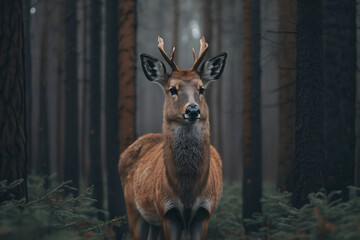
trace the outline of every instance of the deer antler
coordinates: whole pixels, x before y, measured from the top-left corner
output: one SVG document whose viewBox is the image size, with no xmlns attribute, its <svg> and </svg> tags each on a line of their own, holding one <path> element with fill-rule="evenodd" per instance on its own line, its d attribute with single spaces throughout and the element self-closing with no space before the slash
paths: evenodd
<svg viewBox="0 0 360 240">
<path fill-rule="evenodd" d="M 193 48 L 192 51 L 193 51 L 194 63 L 192 67 L 192 71 L 196 71 L 204 57 L 206 52 L 208 48 L 208 43 L 206 43 L 204 35 L 200 40 L 200 49 L 198 58 L 196 58 L 195 50 Z"/>
<path fill-rule="evenodd" d="M 172 51 L 171 58 L 169 58 L 164 49 L 164 43 L 163 39 L 159 36 L 158 37 L 158 47 L 162 55 L 167 62 L 171 67 L 173 71 L 180 71 L 180 68 L 176 65 L 174 61 L 175 47 L 174 47 Z"/>
</svg>

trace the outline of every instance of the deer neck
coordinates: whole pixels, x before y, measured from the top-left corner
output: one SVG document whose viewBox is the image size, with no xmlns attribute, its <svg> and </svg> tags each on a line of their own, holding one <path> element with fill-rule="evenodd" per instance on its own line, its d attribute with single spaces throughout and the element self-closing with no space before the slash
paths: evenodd
<svg viewBox="0 0 360 240">
<path fill-rule="evenodd" d="M 195 193 L 199 193 L 204 187 L 206 185 L 209 172 L 210 158 L 210 143 L 208 123 L 185 124 L 165 124 L 163 128 L 165 137 L 164 148 L 164 162 L 166 170 L 166 177 L 171 187 L 187 207 L 191 206 L 195 199 Z"/>
</svg>

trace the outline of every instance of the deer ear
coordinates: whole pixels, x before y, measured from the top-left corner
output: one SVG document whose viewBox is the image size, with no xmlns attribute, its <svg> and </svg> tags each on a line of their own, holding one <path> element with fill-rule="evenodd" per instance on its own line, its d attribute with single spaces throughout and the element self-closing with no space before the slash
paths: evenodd
<svg viewBox="0 0 360 240">
<path fill-rule="evenodd" d="M 140 54 L 142 68 L 145 75 L 148 80 L 151 81 L 158 82 L 158 83 L 166 81 L 167 78 L 166 69 L 163 63 L 159 60 L 149 55 L 145 54 Z"/>
<path fill-rule="evenodd" d="M 225 66 L 227 55 L 227 53 L 222 53 L 217 56 L 208 60 L 201 65 L 199 72 L 198 72 L 205 86 L 209 84 L 212 81 L 218 80 L 221 76 Z"/>
</svg>

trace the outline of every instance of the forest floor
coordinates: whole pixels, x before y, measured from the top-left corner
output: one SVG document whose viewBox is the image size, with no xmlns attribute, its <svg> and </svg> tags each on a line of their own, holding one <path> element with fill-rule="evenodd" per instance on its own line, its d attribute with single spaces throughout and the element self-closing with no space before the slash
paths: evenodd
<svg viewBox="0 0 360 240">
<path fill-rule="evenodd" d="M 263 207 L 262 214 L 255 214 L 252 219 L 242 219 L 242 193 L 241 182 L 225 183 L 222 200 L 211 219 L 206 239 L 216 240 L 225 239 L 233 240 L 242 239 L 267 240 L 300 239 L 338 240 L 347 239 L 360 239 L 360 205 L 359 188 L 349 187 L 350 191 L 349 201 L 344 202 L 341 198 L 341 192 L 332 192 L 327 195 L 324 189 L 318 193 L 309 195 L 309 203 L 300 209 L 294 208 L 290 205 L 291 193 L 282 193 L 276 192 L 274 184 L 264 183 L 262 203 Z M 114 227 L 126 223 L 124 218 L 112 219 L 104 222 L 97 219 L 98 212 L 103 212 L 106 217 L 106 212 L 95 208 L 92 203 L 96 200 L 91 198 L 93 188 L 85 188 L 76 196 L 72 193 L 77 190 L 71 187 L 71 181 L 61 183 L 57 183 L 55 174 L 47 178 L 31 175 L 28 180 L 29 201 L 21 200 L 11 200 L 0 204 L 0 239 L 8 240 L 25 239 L 49 239 L 53 240 L 70 239 L 114 239 Z M 7 191 L 21 182 L 21 180 L 9 184 L 4 181 L 0 182 L 0 194 Z M 244 223 L 257 227 L 256 231 L 249 234 L 244 233 Z M 47 183 L 48 187 L 44 188 Z"/>
</svg>

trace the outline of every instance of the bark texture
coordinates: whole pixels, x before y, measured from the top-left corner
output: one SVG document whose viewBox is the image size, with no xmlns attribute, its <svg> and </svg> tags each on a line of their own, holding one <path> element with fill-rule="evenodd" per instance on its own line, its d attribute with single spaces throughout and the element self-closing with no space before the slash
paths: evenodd
<svg viewBox="0 0 360 240">
<path fill-rule="evenodd" d="M 65 180 L 72 180 L 74 187 L 79 188 L 79 165 L 78 130 L 78 89 L 77 66 L 77 1 L 70 0 L 66 0 L 65 5 L 65 21 L 66 25 L 65 34 L 65 48 L 66 53 L 65 60 L 65 111 L 65 143 L 64 176 Z"/>
<path fill-rule="evenodd" d="M 119 113 L 119 92 L 120 88 L 119 73 L 119 54 L 122 54 L 119 50 L 121 45 L 119 45 L 118 38 L 120 33 L 119 28 L 119 14 L 120 14 L 118 1 L 114 0 L 106 0 L 106 61 L 105 68 L 106 76 L 106 150 L 107 158 L 106 163 L 107 167 L 108 189 L 108 201 L 110 218 L 126 215 L 125 203 L 124 201 L 123 192 L 117 168 L 120 154 L 119 128 L 120 130 Z M 121 240 L 123 234 L 128 231 L 127 227 L 123 224 L 120 228 L 116 228 L 116 238 Z"/>
<path fill-rule="evenodd" d="M 7 180 L 9 183 L 22 177 L 25 181 L 4 195 L 0 195 L 0 202 L 12 198 L 19 199 L 27 196 L 26 181 L 27 174 L 26 159 L 26 129 L 25 124 L 26 120 L 25 113 L 25 77 L 24 54 L 24 32 L 22 10 L 23 5 L 21 0 L 14 0 L 10 1 L 1 1 L 0 4 L 0 94 L 0 180 Z"/>
<path fill-rule="evenodd" d="M 245 0 L 244 3 L 244 87 L 244 110 L 243 114 L 244 118 L 244 154 L 243 177 L 243 218 L 251 218 L 254 212 L 262 213 L 260 200 L 262 195 L 262 169 L 261 118 L 261 80 L 260 57 L 260 0 Z M 247 231 L 252 230 L 252 227 L 244 226 Z"/>
<path fill-rule="evenodd" d="M 135 139 L 135 62 L 136 64 L 135 55 L 135 47 L 136 37 L 135 33 L 136 27 L 136 9 L 135 0 L 125 0 L 119 2 L 119 67 L 118 71 L 119 83 L 119 104 L 118 108 L 119 120 L 119 148 L 121 154 Z M 123 227 L 118 231 L 121 233 L 128 230 Z M 121 201 L 122 206 L 121 210 L 124 209 L 123 195 Z"/>
<path fill-rule="evenodd" d="M 296 72 L 296 34 L 296 1 L 282 0 L 278 0 L 279 28 L 279 33 L 278 35 L 279 45 L 278 65 L 279 77 L 279 146 L 278 150 L 279 154 L 278 163 L 277 182 L 277 186 L 280 191 L 291 191 L 291 168 L 294 155 L 294 136 L 295 114 L 295 94 Z"/>
<path fill-rule="evenodd" d="M 50 146 L 49 141 L 49 132 L 48 125 L 49 127 L 48 116 L 48 101 L 47 94 L 48 72 L 49 67 L 48 64 L 49 60 L 48 58 L 49 54 L 48 47 L 49 21 L 49 16 L 48 1 L 44 1 L 42 9 L 44 11 L 45 19 L 42 29 L 41 36 L 40 57 L 41 61 L 39 78 L 40 76 L 40 88 L 39 117 L 38 134 L 39 140 L 38 149 L 39 159 L 37 160 L 38 164 L 36 169 L 42 175 L 48 175 L 50 171 L 50 159 L 49 150 Z"/>
<path fill-rule="evenodd" d="M 343 190 L 343 197 L 348 198 L 348 193 L 347 186 L 354 185 L 355 137 L 355 109 L 356 87 L 356 20 L 355 16 L 356 10 L 356 5 L 355 0 L 345 0 L 341 1 L 331 0 L 324 0 L 324 31 L 323 40 L 324 48 L 323 58 L 325 98 L 324 99 L 325 135 L 326 183 L 326 190 L 329 192 L 335 190 Z"/>
<path fill-rule="evenodd" d="M 297 51 L 296 102 L 295 141 L 295 156 L 293 164 L 293 179 L 294 183 L 293 188 L 292 202 L 295 207 L 300 207 L 306 203 L 308 194 L 312 192 L 317 192 L 325 184 L 324 163 L 324 114 L 323 110 L 324 96 L 324 92 L 322 56 L 323 52 L 322 43 L 323 28 L 322 17 L 322 0 L 298 0 L 297 17 L 297 35 L 296 39 Z"/>
<path fill-rule="evenodd" d="M 90 5 L 90 82 L 91 86 L 90 99 L 90 147 L 90 177 L 89 181 L 91 185 L 94 185 L 94 191 L 93 195 L 96 200 L 95 206 L 99 208 L 103 208 L 103 189 L 100 146 L 100 112 L 101 98 L 100 94 L 101 68 L 101 18 L 101 10 L 102 4 L 100 0 L 91 0 Z M 99 212 L 99 218 L 103 219 L 103 214 Z"/>
</svg>

